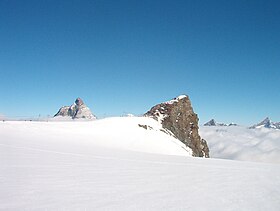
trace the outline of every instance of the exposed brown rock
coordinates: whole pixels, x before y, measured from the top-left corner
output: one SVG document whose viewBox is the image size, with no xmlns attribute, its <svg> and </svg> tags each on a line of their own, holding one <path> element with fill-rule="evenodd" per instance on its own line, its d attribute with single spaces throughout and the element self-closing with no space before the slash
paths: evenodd
<svg viewBox="0 0 280 211">
<path fill-rule="evenodd" d="M 138 124 L 138 126 L 145 129 L 146 131 L 147 129 L 151 130 L 154 128 L 148 125 L 146 125 Z"/>
<path fill-rule="evenodd" d="M 193 156 L 200 157 L 209 157 L 209 149 L 206 141 L 199 136 L 198 129 L 198 119 L 197 114 L 194 113 L 189 97 L 185 95 L 180 96 L 170 101 L 163 103 L 157 105 L 151 108 L 151 110 L 146 113 L 145 116 L 149 116 L 162 123 L 162 127 L 172 132 L 176 138 L 177 138 L 187 146 L 191 148 L 193 152 Z"/>
</svg>

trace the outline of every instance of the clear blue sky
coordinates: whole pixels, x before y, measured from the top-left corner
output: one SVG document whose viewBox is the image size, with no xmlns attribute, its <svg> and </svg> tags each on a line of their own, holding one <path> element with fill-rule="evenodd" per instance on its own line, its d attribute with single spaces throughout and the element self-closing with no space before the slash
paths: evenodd
<svg viewBox="0 0 280 211">
<path fill-rule="evenodd" d="M 199 115 L 201 124 L 213 117 L 220 122 L 236 122 L 242 124 L 252 124 L 267 116 L 276 122 L 280 120 L 280 1 L 262 0 L 220 0 L 206 1 L 194 0 L 190 1 L 140 0 L 115 1 L 103 0 L 64 0 L 30 0 L 0 0 L 0 92 L 1 96 L 0 113 L 9 116 L 31 116 L 55 114 L 60 106 L 72 104 L 76 97 L 81 97 L 98 117 L 121 115 L 125 113 L 141 114 L 157 103 L 167 100 L 181 94 L 189 94 L 195 111 Z"/>
</svg>

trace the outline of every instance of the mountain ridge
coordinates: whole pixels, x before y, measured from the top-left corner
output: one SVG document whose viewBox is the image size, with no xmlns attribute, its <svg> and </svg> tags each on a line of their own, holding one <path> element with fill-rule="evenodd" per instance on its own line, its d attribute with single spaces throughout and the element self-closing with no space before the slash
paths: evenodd
<svg viewBox="0 0 280 211">
<path fill-rule="evenodd" d="M 230 123 L 228 124 L 224 123 L 220 123 L 216 122 L 216 120 L 215 119 L 211 119 L 211 120 L 207 122 L 202 126 L 237 126 L 237 124 L 235 123 Z"/>
<path fill-rule="evenodd" d="M 249 127 L 251 129 L 263 128 L 276 129 L 280 129 L 280 122 L 272 122 L 269 117 L 266 117 L 265 119 L 260 122 Z"/>
</svg>

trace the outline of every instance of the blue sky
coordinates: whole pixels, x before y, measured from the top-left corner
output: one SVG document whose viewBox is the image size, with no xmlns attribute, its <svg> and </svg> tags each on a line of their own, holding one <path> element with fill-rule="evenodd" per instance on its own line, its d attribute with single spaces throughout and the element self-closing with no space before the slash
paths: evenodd
<svg viewBox="0 0 280 211">
<path fill-rule="evenodd" d="M 181 94 L 189 94 L 195 111 L 199 115 L 201 124 L 214 117 L 219 122 L 236 122 L 242 124 L 252 124 L 267 116 L 276 121 L 280 121 L 280 8 L 280 1 L 258 0 L 239 1 L 221 0 L 206 1 L 147 0 L 114 1 L 104 0 L 78 1 L 39 0 L 30 1 L 0 0 L 0 92 L 1 96 L 0 113 L 10 117 L 25 116 L 54 115 L 60 106 L 72 104 L 76 97 L 81 97 L 98 117 L 117 116 L 127 113 L 142 114 L 155 104 L 168 100 Z"/>
</svg>

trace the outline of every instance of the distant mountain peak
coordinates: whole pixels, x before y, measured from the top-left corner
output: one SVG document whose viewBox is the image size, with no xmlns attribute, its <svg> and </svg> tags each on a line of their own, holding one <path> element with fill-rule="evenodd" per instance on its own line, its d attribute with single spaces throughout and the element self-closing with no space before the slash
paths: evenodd
<svg viewBox="0 0 280 211">
<path fill-rule="evenodd" d="M 269 127 L 271 125 L 271 121 L 269 117 L 266 117 L 264 120 L 259 123 L 259 124 L 264 125 Z"/>
<path fill-rule="evenodd" d="M 92 114 L 92 113 L 89 108 L 85 105 L 83 100 L 82 99 L 78 97 L 75 101 L 71 106 L 64 106 L 60 108 L 58 112 L 53 116 L 56 117 L 60 117 L 58 116 L 66 117 L 70 117 L 73 119 L 88 119 L 92 120 L 97 118 Z"/>
<path fill-rule="evenodd" d="M 230 126 L 237 125 L 233 123 L 228 125 L 229 124 L 222 123 L 218 123 L 213 119 L 211 119 L 211 120 L 205 123 L 204 126 Z"/>
<path fill-rule="evenodd" d="M 217 124 L 215 120 L 213 119 L 211 119 L 211 120 L 205 123 L 204 126 L 217 126 Z"/>
<path fill-rule="evenodd" d="M 269 117 L 267 117 L 259 123 L 256 124 L 248 128 L 251 128 L 249 129 L 262 128 L 269 128 L 276 129 L 280 129 L 280 122 L 272 122 Z"/>
</svg>

